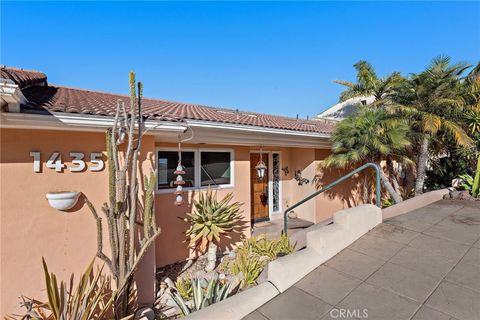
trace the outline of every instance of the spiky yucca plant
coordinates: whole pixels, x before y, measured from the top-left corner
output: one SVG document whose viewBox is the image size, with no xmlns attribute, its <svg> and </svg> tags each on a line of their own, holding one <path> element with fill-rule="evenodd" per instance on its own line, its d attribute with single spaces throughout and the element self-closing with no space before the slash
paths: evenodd
<svg viewBox="0 0 480 320">
<path fill-rule="evenodd" d="M 50 272 L 44 259 L 42 259 L 44 269 L 46 289 L 48 299 L 46 303 L 35 299 L 23 297 L 23 304 L 27 310 L 26 315 L 21 315 L 7 316 L 6 319 L 10 319 L 57 320 L 95 320 L 105 319 L 113 316 L 113 301 L 114 297 L 111 287 L 110 277 L 103 274 L 103 266 L 95 271 L 94 268 L 94 259 L 88 266 L 86 270 L 81 276 L 79 282 L 75 288 L 73 284 L 74 280 L 72 275 L 68 283 L 62 280 L 59 284 L 55 274 Z"/>
<path fill-rule="evenodd" d="M 199 200 L 194 202 L 194 211 L 187 214 L 186 220 L 191 224 L 185 235 L 189 238 L 190 246 L 203 252 L 208 248 L 208 264 L 205 271 L 210 271 L 215 268 L 217 247 L 220 240 L 220 235 L 229 238 L 229 233 L 234 232 L 240 232 L 242 216 L 240 215 L 242 211 L 240 210 L 243 203 L 238 202 L 230 203 L 233 198 L 233 193 L 229 193 L 220 201 L 217 200 L 217 193 L 208 188 L 206 193 L 200 193 Z"/>
</svg>

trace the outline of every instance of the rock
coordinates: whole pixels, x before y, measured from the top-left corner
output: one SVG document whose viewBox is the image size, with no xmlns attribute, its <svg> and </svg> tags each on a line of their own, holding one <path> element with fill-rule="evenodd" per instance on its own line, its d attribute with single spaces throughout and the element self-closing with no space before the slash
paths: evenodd
<svg viewBox="0 0 480 320">
<path fill-rule="evenodd" d="M 470 194 L 468 191 L 463 191 L 459 192 L 457 199 L 460 200 L 474 200 L 474 199 Z"/>
<path fill-rule="evenodd" d="M 204 274 L 203 278 L 208 281 L 215 279 L 218 279 L 218 272 L 217 272 L 213 270 L 214 271 L 207 272 L 209 273 Z"/>
<path fill-rule="evenodd" d="M 199 270 L 195 272 L 193 276 L 195 278 L 204 278 L 206 274 L 207 273 L 203 270 Z"/>
<path fill-rule="evenodd" d="M 456 178 L 451 181 L 451 187 L 456 188 L 460 187 L 460 185 L 465 181 L 461 178 Z"/>
<path fill-rule="evenodd" d="M 162 315 L 166 317 L 164 318 L 169 318 L 179 314 L 182 312 L 176 307 L 170 307 L 163 310 L 162 311 Z"/>
<path fill-rule="evenodd" d="M 141 308 L 136 312 L 135 313 L 134 319 L 137 320 L 155 320 L 156 317 L 155 312 L 152 308 L 148 307 L 144 307 L 142 308 Z"/>
<path fill-rule="evenodd" d="M 231 284 L 232 288 L 234 288 L 238 287 L 240 283 L 244 280 L 244 276 L 242 272 L 238 273 L 240 274 L 235 275 L 231 275 L 227 277 L 229 281 Z"/>
<path fill-rule="evenodd" d="M 168 286 L 170 288 L 176 288 L 175 284 L 174 283 L 171 279 L 167 277 L 167 278 L 164 279 L 164 281 Z"/>
<path fill-rule="evenodd" d="M 231 250 L 228 254 L 229 259 L 231 260 L 235 260 L 236 258 L 236 252 L 232 250 L 232 252 Z"/>
<path fill-rule="evenodd" d="M 182 267 L 181 272 L 184 272 L 185 271 L 193 265 L 193 261 L 192 259 L 188 259 L 184 266 Z"/>
<path fill-rule="evenodd" d="M 475 198 L 470 195 L 469 191 L 465 190 L 461 191 L 453 190 L 448 192 L 450 193 L 445 195 L 444 194 L 443 199 L 464 200 L 475 200 Z"/>
<path fill-rule="evenodd" d="M 450 198 L 453 199 L 457 199 L 460 193 L 460 192 L 455 190 L 453 191 L 448 192 L 450 193 Z"/>
</svg>

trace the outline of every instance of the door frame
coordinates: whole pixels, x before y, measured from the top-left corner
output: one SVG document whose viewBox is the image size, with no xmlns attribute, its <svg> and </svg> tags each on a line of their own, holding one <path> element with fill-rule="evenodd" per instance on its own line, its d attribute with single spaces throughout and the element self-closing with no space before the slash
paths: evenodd
<svg viewBox="0 0 480 320">
<path fill-rule="evenodd" d="M 268 154 L 268 192 L 269 190 L 268 199 L 268 218 L 262 219 L 255 221 L 251 219 L 254 223 L 256 222 L 267 221 L 272 220 L 273 217 L 278 215 L 282 213 L 283 208 L 282 203 L 283 196 L 282 185 L 282 174 L 281 170 L 282 166 L 282 151 L 269 150 L 267 151 L 262 151 L 262 154 Z M 279 184 L 279 211 L 273 211 L 273 154 L 278 154 L 280 158 L 279 159 L 279 171 L 280 169 L 279 176 L 280 177 Z M 258 154 L 261 152 L 258 150 L 250 150 L 250 154 Z M 251 189 L 251 177 L 249 184 Z M 253 216 L 253 212 L 251 212 L 251 216 Z M 252 201 L 251 197 L 249 201 Z"/>
</svg>

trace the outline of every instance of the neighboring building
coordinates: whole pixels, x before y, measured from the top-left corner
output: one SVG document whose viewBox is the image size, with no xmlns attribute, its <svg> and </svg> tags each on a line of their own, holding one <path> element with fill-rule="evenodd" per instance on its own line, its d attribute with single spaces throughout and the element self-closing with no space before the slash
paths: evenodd
<svg viewBox="0 0 480 320">
<path fill-rule="evenodd" d="M 375 101 L 375 99 L 372 95 L 367 97 L 357 97 L 351 98 L 343 102 L 338 103 L 329 108 L 321 113 L 317 115 L 317 119 L 324 119 L 340 121 L 344 119 L 354 112 L 356 107 L 360 105 L 364 105 L 369 104 Z"/>
<path fill-rule="evenodd" d="M 95 221 L 82 201 L 66 212 L 57 211 L 50 206 L 45 198 L 46 193 L 54 191 L 81 191 L 98 208 L 107 201 L 108 177 L 105 167 L 105 129 L 112 125 L 118 99 L 128 103 L 128 96 L 49 85 L 45 73 L 2 67 L 0 76 L 1 102 L 1 155 L 0 159 L 1 181 L 1 314 L 15 311 L 20 295 L 37 296 L 43 286 L 41 256 L 45 257 L 51 269 L 63 279 L 67 279 L 71 272 L 80 273 L 96 253 Z M 245 235 L 250 235 L 251 225 L 258 221 L 283 218 L 282 211 L 316 190 L 313 181 L 318 163 L 329 155 L 330 143 L 329 138 L 334 126 L 328 121 L 312 121 L 199 105 L 144 98 L 143 105 L 149 134 L 144 137 L 141 164 L 142 174 L 157 169 L 158 183 L 155 200 L 156 221 L 163 230 L 150 255 L 150 263 L 145 270 L 188 258 L 190 253 L 183 235 L 188 226 L 181 218 L 192 209 L 192 200 L 209 186 L 218 190 L 220 198 L 230 192 L 234 192 L 234 200 L 244 203 L 243 214 L 248 225 Z M 296 211 L 299 217 L 315 223 L 327 219 L 338 209 L 352 205 L 350 189 L 343 187 L 306 203 Z M 193 133 L 191 139 L 182 145 L 182 160 L 187 172 L 185 176 L 189 187 L 185 195 L 186 205 L 174 206 L 175 197 L 172 186 L 173 172 L 177 162 L 178 136 L 189 137 Z M 260 149 L 268 169 L 267 177 L 263 182 L 257 179 L 254 168 L 259 160 Z M 329 182 L 340 175 L 338 171 L 322 172 L 323 180 Z M 297 171 L 311 182 L 300 185 L 294 178 Z M 86 168 L 75 170 L 83 160 Z"/>
</svg>

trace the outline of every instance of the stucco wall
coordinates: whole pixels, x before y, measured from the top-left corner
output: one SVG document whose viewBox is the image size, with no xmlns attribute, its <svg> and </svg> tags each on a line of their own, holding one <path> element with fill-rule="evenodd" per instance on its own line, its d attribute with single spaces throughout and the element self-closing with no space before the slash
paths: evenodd
<svg viewBox="0 0 480 320">
<path fill-rule="evenodd" d="M 182 220 L 186 217 L 185 212 L 191 212 L 193 203 L 193 199 L 198 199 L 199 192 L 206 192 L 206 189 L 185 192 L 184 197 L 185 204 L 181 206 L 174 206 L 175 197 L 172 192 L 166 193 L 157 193 L 155 200 L 156 208 L 156 216 L 157 222 L 163 230 L 158 239 L 156 249 L 156 262 L 160 266 L 182 260 L 196 254 L 188 249 L 188 243 L 185 242 L 186 238 L 184 233 L 188 228 L 188 224 Z M 231 192 L 235 193 L 232 201 L 238 201 L 244 203 L 243 209 L 244 223 L 245 227 L 243 233 L 246 237 L 250 235 L 250 180 L 249 157 L 250 153 L 248 147 L 217 146 L 203 145 L 191 145 L 185 144 L 182 148 L 195 148 L 208 149 L 212 148 L 229 149 L 233 149 L 234 153 L 234 187 L 216 190 L 219 198 L 223 197 Z M 231 240 L 227 239 L 223 239 L 222 243 L 223 247 L 229 244 L 234 243 L 240 240 L 240 235 L 235 235 Z M 169 149 L 175 145 L 168 144 L 157 144 L 158 148 L 164 147 Z"/>
<path fill-rule="evenodd" d="M 41 260 L 44 255 L 50 269 L 57 274 L 60 279 L 68 280 L 73 271 L 77 277 L 96 254 L 96 231 L 95 222 L 90 212 L 81 199 L 70 212 L 60 212 L 50 207 L 45 197 L 46 193 L 52 191 L 82 191 L 98 209 L 99 213 L 102 204 L 108 197 L 108 180 L 107 171 L 93 172 L 86 170 L 82 172 L 70 172 L 67 168 L 71 165 L 69 153 L 73 151 L 86 153 L 85 161 L 89 160 L 91 152 L 102 152 L 105 148 L 105 137 L 103 133 L 89 133 L 31 130 L 0 129 L 1 138 L 0 173 L 1 178 L 0 201 L 1 228 L 0 239 L 1 288 L 0 309 L 1 315 L 19 310 L 18 306 L 20 294 L 43 298 L 44 279 Z M 60 152 L 67 169 L 60 173 L 45 167 L 45 163 L 53 152 Z M 154 147 L 153 137 L 145 137 L 143 145 L 142 160 L 149 158 L 154 154 L 150 152 Z M 41 151 L 42 173 L 33 172 L 33 158 L 28 154 L 32 151 Z M 143 167 L 145 171 L 149 170 L 151 164 L 150 160 L 145 160 Z M 104 242 L 105 250 L 108 254 L 107 238 Z"/>
<path fill-rule="evenodd" d="M 49 266 L 62 279 L 67 279 L 73 271 L 77 276 L 92 259 L 96 251 L 96 235 L 95 222 L 88 209 L 80 204 L 70 212 L 62 213 L 51 208 L 45 198 L 46 192 L 64 190 L 83 191 L 98 209 L 107 198 L 108 182 L 107 171 L 95 172 L 87 171 L 75 173 L 69 171 L 70 161 L 69 152 L 84 152 L 88 161 L 90 152 L 105 152 L 105 139 L 103 133 L 96 133 L 60 131 L 1 129 L 0 184 L 0 211 L 1 217 L 0 252 L 1 264 L 0 278 L 1 287 L 0 310 L 2 315 L 18 310 L 19 295 L 23 294 L 42 298 L 43 276 L 40 257 L 45 256 Z M 191 209 L 193 199 L 198 197 L 200 191 L 188 191 L 185 196 L 186 205 L 178 207 L 173 205 L 174 193 L 155 193 L 155 209 L 157 222 L 163 231 L 147 257 L 151 262 L 144 264 L 137 274 L 142 277 L 143 293 L 147 296 L 154 290 L 154 281 L 148 277 L 155 267 L 154 259 L 159 266 L 182 260 L 192 255 L 185 240 L 184 231 L 189 227 L 182 219 Z M 288 173 L 280 171 L 282 190 L 282 211 L 316 190 L 316 185 L 313 180 L 319 163 L 330 151 L 302 148 L 272 147 L 263 150 L 281 152 L 281 168 L 288 168 Z M 234 192 L 234 200 L 244 202 L 243 212 L 245 224 L 244 235 L 250 236 L 250 152 L 258 151 L 259 147 L 214 145 L 187 145 L 183 148 L 218 148 L 234 150 L 234 188 L 220 189 L 217 196 L 222 197 L 230 192 Z M 346 188 L 338 190 L 342 195 L 333 193 L 319 197 L 296 209 L 297 215 L 315 223 L 330 217 L 336 210 L 353 204 L 347 193 L 351 190 Z M 145 175 L 155 166 L 155 148 L 164 147 L 171 148 L 177 145 L 155 142 L 153 136 L 147 136 L 144 140 L 141 156 Z M 60 173 L 45 167 L 45 162 L 53 152 L 60 152 L 68 169 Z M 43 168 L 41 173 L 33 173 L 33 159 L 28 154 L 32 151 L 41 151 Z M 321 181 L 325 182 L 333 180 L 342 174 L 337 171 L 325 171 Z M 303 177 L 309 179 L 310 183 L 299 186 L 294 176 L 296 170 L 300 170 Z M 240 234 L 230 240 L 221 241 L 223 247 L 239 240 Z M 105 251 L 108 251 L 108 241 L 104 232 Z M 147 297 L 140 299 L 147 301 Z"/>
</svg>

